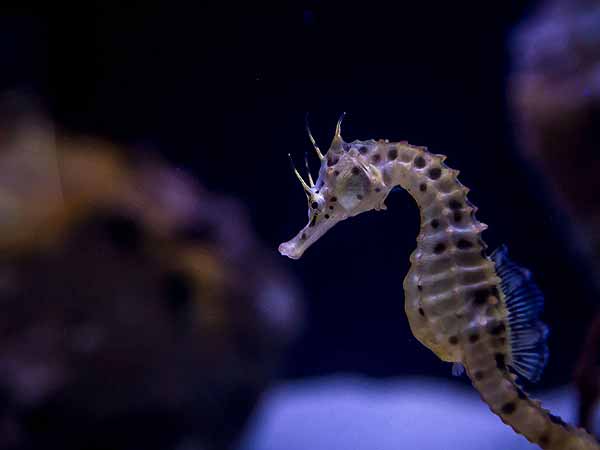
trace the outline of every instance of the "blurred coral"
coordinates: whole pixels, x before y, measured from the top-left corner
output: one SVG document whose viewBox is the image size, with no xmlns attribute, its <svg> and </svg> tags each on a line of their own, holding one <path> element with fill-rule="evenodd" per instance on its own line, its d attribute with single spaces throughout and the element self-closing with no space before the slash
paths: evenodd
<svg viewBox="0 0 600 450">
<path fill-rule="evenodd" d="M 589 249 L 588 256 L 595 261 L 596 270 L 600 273 L 600 182 L 600 160 L 597 156 L 600 133 L 600 1 L 553 0 L 547 3 L 535 16 L 524 23 L 515 33 L 512 50 L 514 66 L 510 79 L 510 97 L 524 154 L 542 168 L 551 188 L 558 194 L 560 204 L 586 233 L 585 248 Z"/>
<path fill-rule="evenodd" d="M 48 448 L 77 449 L 181 448 L 192 449 L 227 449 L 239 434 L 263 389 L 273 376 L 282 351 L 299 326 L 300 306 L 294 285 L 257 241 L 238 202 L 207 192 L 182 171 L 167 166 L 155 157 L 136 155 L 99 139 L 71 136 L 57 131 L 50 122 L 30 109 L 22 96 L 7 96 L 0 107 L 0 308 L 0 449 Z"/>
<path fill-rule="evenodd" d="M 513 72 L 510 78 L 510 97 L 524 154 L 540 168 L 549 186 L 556 194 L 558 204 L 568 213 L 573 225 L 572 241 L 590 270 L 591 277 L 600 298 L 600 175 L 600 159 L 597 152 L 600 147 L 600 3 L 596 0 L 554 0 L 543 2 L 538 12 L 516 31 L 512 42 Z M 600 392 L 600 369 L 597 365 L 600 336 L 600 315 L 592 326 L 576 372 L 576 380 L 580 393 L 580 424 L 590 427 L 592 414 Z"/>
</svg>

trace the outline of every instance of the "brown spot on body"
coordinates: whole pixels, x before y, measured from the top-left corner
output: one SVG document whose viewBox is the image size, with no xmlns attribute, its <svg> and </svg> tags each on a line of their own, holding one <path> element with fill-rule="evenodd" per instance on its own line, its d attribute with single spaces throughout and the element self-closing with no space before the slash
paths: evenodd
<svg viewBox="0 0 600 450">
<path fill-rule="evenodd" d="M 331 202 L 335 202 L 337 201 L 337 197 L 333 196 L 333 198 L 332 196 L 330 200 Z"/>
<path fill-rule="evenodd" d="M 435 252 L 433 253 L 439 254 L 443 253 L 445 251 L 446 247 L 444 243 L 437 243 L 433 250 Z"/>
<path fill-rule="evenodd" d="M 325 214 L 324 217 L 325 219 L 329 219 L 330 218 L 329 214 Z"/>
<path fill-rule="evenodd" d="M 423 308 L 420 307 L 418 310 L 419 314 L 424 317 L 425 316 L 425 312 L 424 312 Z"/>
<path fill-rule="evenodd" d="M 472 375 L 474 376 L 475 380 L 480 381 L 484 379 L 484 373 L 481 371 L 477 371 Z"/>
<path fill-rule="evenodd" d="M 419 188 L 421 192 L 425 192 L 427 189 L 427 185 L 425 183 L 421 183 L 423 184 L 420 184 Z"/>
<path fill-rule="evenodd" d="M 440 178 L 441 174 L 441 169 L 437 167 L 433 168 L 431 168 L 428 173 L 429 178 L 433 180 L 436 180 Z"/>
<path fill-rule="evenodd" d="M 495 356 L 494 356 L 497 368 L 501 370 L 506 370 L 505 355 L 501 353 L 496 353 Z"/>
<path fill-rule="evenodd" d="M 391 148 L 388 152 L 388 159 L 390 160 L 394 160 L 397 158 L 398 154 L 398 150 L 395 148 Z"/>
<path fill-rule="evenodd" d="M 465 239 L 460 239 L 457 243 L 457 248 L 463 250 L 465 250 L 473 247 L 473 243 L 472 242 Z"/>
<path fill-rule="evenodd" d="M 488 289 L 479 289 L 481 290 L 477 290 L 474 294 L 474 300 L 473 300 L 476 305 L 482 305 L 486 303 L 489 293 Z"/>
<path fill-rule="evenodd" d="M 437 229 L 439 226 L 440 225 L 439 220 L 435 219 L 434 218 L 431 222 L 431 227 L 435 229 Z"/>
<path fill-rule="evenodd" d="M 491 303 L 496 303 L 499 296 L 498 289 L 494 286 L 493 287 L 480 289 L 474 292 L 474 296 L 473 300 L 476 305 L 482 305 L 487 303 L 491 299 L 495 299 Z"/>
<path fill-rule="evenodd" d="M 474 343 L 478 341 L 479 339 L 479 335 L 478 333 L 474 333 L 469 336 L 469 341 L 472 343 Z"/>
<path fill-rule="evenodd" d="M 510 415 L 511 414 L 516 410 L 516 404 L 513 402 L 506 402 L 501 408 L 501 412 L 504 414 Z"/>
<path fill-rule="evenodd" d="M 318 207 L 318 203 L 316 202 L 312 202 L 311 204 L 311 208 L 313 209 L 317 209 Z"/>
<path fill-rule="evenodd" d="M 305 240 L 307 236 L 306 237 L 306 233 L 302 233 L 301 238 L 303 240 Z"/>
<path fill-rule="evenodd" d="M 453 216 L 454 221 L 456 222 L 460 222 L 462 219 L 462 213 L 460 211 L 456 211 L 455 209 Z"/>
<path fill-rule="evenodd" d="M 449 201 L 448 205 L 451 209 L 455 210 L 463 208 L 462 207 L 462 203 L 457 200 L 453 199 Z"/>
<path fill-rule="evenodd" d="M 498 323 L 492 324 L 492 325 L 489 330 L 489 333 L 493 335 L 498 335 L 504 332 L 506 328 L 506 326 L 504 322 L 500 322 Z"/>
<path fill-rule="evenodd" d="M 351 169 L 351 173 L 356 176 L 357 175 L 359 175 L 360 171 L 360 169 L 356 166 L 355 166 Z"/>
<path fill-rule="evenodd" d="M 373 163 L 379 163 L 381 160 L 381 155 L 379 154 L 373 154 L 371 158 Z"/>
<path fill-rule="evenodd" d="M 424 168 L 426 164 L 426 163 L 425 159 L 421 156 L 417 156 L 414 161 L 414 163 L 415 167 L 420 168 Z"/>
<path fill-rule="evenodd" d="M 328 158 L 327 162 L 327 166 L 329 167 L 334 165 L 338 163 L 339 159 L 335 158 Z"/>
<path fill-rule="evenodd" d="M 539 443 L 542 447 L 547 446 L 550 444 L 550 439 L 548 435 L 545 434 L 539 437 Z"/>
<path fill-rule="evenodd" d="M 492 286 L 490 289 L 491 296 L 495 296 L 493 297 L 499 298 L 499 292 L 497 287 L 496 286 Z"/>
<path fill-rule="evenodd" d="M 457 336 L 451 336 L 448 340 L 448 342 L 452 345 L 456 345 L 458 344 L 459 340 Z"/>
</svg>

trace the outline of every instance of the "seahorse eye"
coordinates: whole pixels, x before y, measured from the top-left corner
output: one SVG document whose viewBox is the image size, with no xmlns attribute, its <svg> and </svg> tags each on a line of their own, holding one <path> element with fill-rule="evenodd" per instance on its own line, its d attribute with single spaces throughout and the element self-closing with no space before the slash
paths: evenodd
<svg viewBox="0 0 600 450">
<path fill-rule="evenodd" d="M 318 191 L 310 192 L 307 197 L 308 203 L 308 216 L 310 223 L 315 224 L 319 216 L 325 208 L 325 199 L 323 195 Z"/>
</svg>

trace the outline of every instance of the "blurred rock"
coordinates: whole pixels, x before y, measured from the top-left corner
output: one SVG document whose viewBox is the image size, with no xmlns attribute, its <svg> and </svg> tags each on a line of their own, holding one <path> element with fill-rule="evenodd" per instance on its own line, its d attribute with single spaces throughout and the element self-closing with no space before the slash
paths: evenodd
<svg viewBox="0 0 600 450">
<path fill-rule="evenodd" d="M 207 192 L 182 171 L 169 167 L 150 154 L 135 154 L 101 140 L 65 134 L 27 107 L 30 103 L 20 96 L 5 97 L 0 107 L 0 433 L 0 449 L 54 448 L 69 449 L 226 449 L 235 442 L 260 395 L 274 375 L 283 349 L 299 328 L 300 314 L 298 294 L 291 279 L 276 266 L 274 253 L 261 247 L 246 219 L 246 211 L 234 200 Z"/>
<path fill-rule="evenodd" d="M 384 381 L 348 374 L 285 383 L 270 390 L 252 420 L 253 425 L 242 441 L 241 450 L 320 450 L 341 449 L 364 450 L 396 450 L 400 449 L 441 450 L 459 449 L 464 450 L 534 450 L 539 448 L 501 422 L 481 400 L 478 393 L 471 387 L 454 382 L 418 377 L 391 378 Z M 541 400 L 545 406 L 568 421 L 572 421 L 575 410 L 573 388 L 567 387 L 541 393 L 535 393 L 534 397 Z"/>
</svg>

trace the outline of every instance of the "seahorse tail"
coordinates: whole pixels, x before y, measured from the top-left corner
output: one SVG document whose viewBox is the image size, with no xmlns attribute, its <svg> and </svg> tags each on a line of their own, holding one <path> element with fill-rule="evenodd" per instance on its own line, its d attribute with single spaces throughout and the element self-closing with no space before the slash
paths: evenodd
<svg viewBox="0 0 600 450">
<path fill-rule="evenodd" d="M 496 352 L 483 342 L 481 345 L 473 345 L 465 349 L 464 364 L 474 387 L 478 390 L 482 399 L 501 420 L 530 441 L 547 450 L 599 450 L 600 446 L 594 438 L 583 429 L 574 427 L 566 423 L 559 417 L 553 415 L 542 407 L 539 402 L 528 397 L 516 384 L 513 376 L 506 367 L 504 354 Z"/>
</svg>

